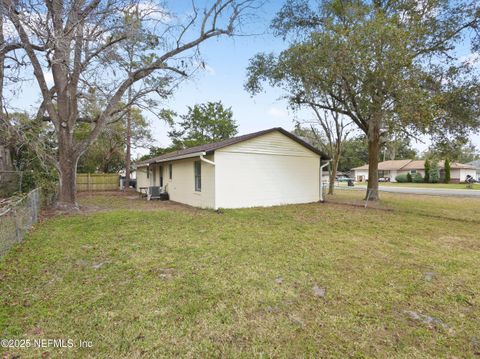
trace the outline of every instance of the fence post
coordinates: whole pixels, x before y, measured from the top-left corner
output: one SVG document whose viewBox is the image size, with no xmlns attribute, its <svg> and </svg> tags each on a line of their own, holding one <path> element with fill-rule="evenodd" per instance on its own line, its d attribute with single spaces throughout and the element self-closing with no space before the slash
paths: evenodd
<svg viewBox="0 0 480 359">
<path fill-rule="evenodd" d="M 36 189 L 31 192 L 32 196 L 32 222 L 35 223 L 37 222 L 38 215 L 37 210 L 37 206 L 38 198 L 37 200 L 38 193 L 38 189 Z"/>
<path fill-rule="evenodd" d="M 15 207 L 13 207 L 12 210 L 15 226 L 15 231 L 16 241 L 19 242 L 21 241 L 21 236 L 19 227 L 18 222 L 17 212 Z"/>
</svg>

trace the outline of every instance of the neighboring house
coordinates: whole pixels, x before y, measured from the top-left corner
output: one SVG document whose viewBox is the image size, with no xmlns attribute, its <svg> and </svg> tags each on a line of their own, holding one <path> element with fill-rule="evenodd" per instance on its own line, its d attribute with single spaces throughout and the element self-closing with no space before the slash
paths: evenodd
<svg viewBox="0 0 480 359">
<path fill-rule="evenodd" d="M 476 171 L 476 176 L 473 176 L 478 180 L 480 180 L 480 160 L 476 160 L 468 163 L 467 164 L 474 167 Z"/>
<path fill-rule="evenodd" d="M 274 128 L 229 139 L 165 154 L 137 164 L 137 190 L 151 186 L 164 186 L 171 200 L 202 208 L 234 208 L 315 202 L 320 200 L 320 159 L 328 159 L 320 151 L 296 136 L 281 128 Z"/>
<path fill-rule="evenodd" d="M 400 174 L 406 174 L 408 173 L 413 174 L 418 173 L 425 177 L 424 165 L 425 161 L 423 160 L 390 160 L 388 161 L 380 162 L 378 167 L 379 173 L 379 177 L 388 177 L 393 182 L 395 182 L 395 177 Z M 474 167 L 470 165 L 453 162 L 451 162 L 450 165 L 451 182 L 462 182 L 466 180 L 467 175 L 474 176 L 476 175 L 476 171 Z M 367 165 L 366 165 L 352 169 L 355 171 L 355 180 L 361 182 L 368 180 L 368 172 L 369 166 Z M 438 166 L 440 170 L 440 178 L 442 179 L 444 175 L 444 160 L 438 162 Z"/>
</svg>

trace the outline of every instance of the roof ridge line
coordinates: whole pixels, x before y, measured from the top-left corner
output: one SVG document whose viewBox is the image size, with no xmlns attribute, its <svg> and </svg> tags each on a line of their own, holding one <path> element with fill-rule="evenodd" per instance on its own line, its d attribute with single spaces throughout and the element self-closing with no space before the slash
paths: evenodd
<svg viewBox="0 0 480 359">
<path fill-rule="evenodd" d="M 401 170 L 402 169 L 414 161 L 415 160 L 409 159 L 407 163 L 398 169 Z"/>
</svg>

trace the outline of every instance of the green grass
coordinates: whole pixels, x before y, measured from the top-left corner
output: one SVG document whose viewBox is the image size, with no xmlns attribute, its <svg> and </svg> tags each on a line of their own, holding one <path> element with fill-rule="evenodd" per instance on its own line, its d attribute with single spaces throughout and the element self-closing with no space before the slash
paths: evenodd
<svg viewBox="0 0 480 359">
<path fill-rule="evenodd" d="M 451 183 L 447 184 L 443 183 L 410 183 L 388 182 L 383 182 L 378 184 L 381 186 L 404 187 L 427 188 L 438 189 L 436 188 L 445 189 L 467 189 L 466 184 L 462 183 Z M 477 183 L 472 186 L 474 190 L 480 190 L 480 184 Z M 365 186 L 366 188 L 366 183 L 356 183 L 357 186 Z"/>
<path fill-rule="evenodd" d="M 55 217 L 36 226 L 24 243 L 15 247 L 0 262 L 0 338 L 67 338 L 93 341 L 92 349 L 3 349 L 4 355 L 19 355 L 23 358 L 38 357 L 43 353 L 52 357 L 138 358 L 181 357 L 391 357 L 406 358 L 473 357 L 480 352 L 479 298 L 480 288 L 480 200 L 382 194 L 382 209 L 372 209 L 332 203 L 235 210 L 226 210 L 222 214 L 120 197 L 95 196 L 84 198 L 83 203 L 99 211 L 80 215 Z M 362 193 L 355 191 L 340 191 L 331 201 L 360 203 Z M 326 297 L 317 297 L 312 290 L 314 285 L 326 289 Z M 425 315 L 442 321 L 424 323 Z"/>
</svg>

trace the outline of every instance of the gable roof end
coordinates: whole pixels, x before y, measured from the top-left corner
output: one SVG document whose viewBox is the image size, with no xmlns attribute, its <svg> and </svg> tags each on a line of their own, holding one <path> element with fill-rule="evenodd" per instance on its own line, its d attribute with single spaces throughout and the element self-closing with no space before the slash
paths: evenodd
<svg viewBox="0 0 480 359">
<path fill-rule="evenodd" d="M 189 148 L 171 152 L 137 163 L 137 167 L 146 166 L 153 163 L 177 160 L 178 159 L 192 157 L 196 156 L 202 153 L 210 154 L 214 152 L 215 150 L 255 138 L 269 133 L 277 131 L 288 137 L 303 146 L 320 156 L 320 158 L 325 160 L 330 158 L 318 149 L 309 144 L 302 139 L 280 127 L 277 127 L 227 139 L 222 141 L 210 143 Z"/>
</svg>

